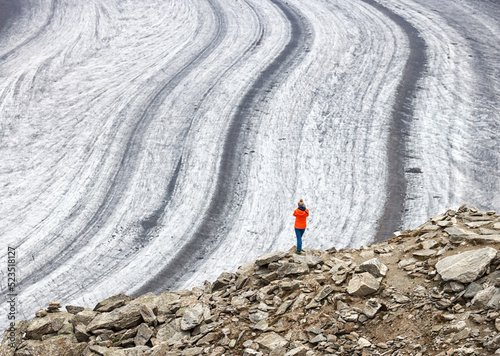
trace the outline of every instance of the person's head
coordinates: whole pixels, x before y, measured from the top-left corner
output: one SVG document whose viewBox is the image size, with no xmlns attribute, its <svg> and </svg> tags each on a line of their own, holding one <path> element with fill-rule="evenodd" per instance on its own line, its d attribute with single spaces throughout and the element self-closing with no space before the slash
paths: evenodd
<svg viewBox="0 0 500 356">
<path fill-rule="evenodd" d="M 305 206 L 305 204 L 303 200 L 304 199 L 300 199 L 298 203 L 299 208 L 301 206 Z"/>
</svg>

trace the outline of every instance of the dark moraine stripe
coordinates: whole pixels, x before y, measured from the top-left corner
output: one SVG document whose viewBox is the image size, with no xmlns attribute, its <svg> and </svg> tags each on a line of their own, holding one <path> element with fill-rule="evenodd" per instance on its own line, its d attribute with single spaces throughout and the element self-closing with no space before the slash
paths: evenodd
<svg viewBox="0 0 500 356">
<path fill-rule="evenodd" d="M 52 0 L 50 4 L 50 11 L 45 20 L 45 23 L 42 25 L 32 34 L 22 42 L 16 45 L 15 47 L 4 53 L 0 57 L 0 62 L 7 59 L 9 57 L 19 49 L 34 40 L 49 27 L 54 17 L 55 9 L 56 5 L 54 0 Z M 25 4 L 21 4 L 17 1 L 1 0 L 0 1 L 4 1 L 9 4 L 8 7 L 10 15 L 6 15 L 12 17 L 17 15 L 20 11 L 21 6 L 25 6 Z M 1 25 L 2 20 L 0 20 Z M 0 33 L 1 36 L 1 30 Z"/>
<path fill-rule="evenodd" d="M 13 19 L 18 12 L 19 10 L 20 5 L 18 1 L 6 0 L 0 0 L 0 38 L 2 35 L 2 31 L 9 19 Z"/>
<path fill-rule="evenodd" d="M 216 177 L 217 183 L 208 208 L 198 228 L 189 240 L 179 250 L 176 254 L 162 269 L 159 273 L 133 293 L 137 296 L 150 292 L 159 292 L 169 289 L 174 289 L 182 284 L 194 269 L 196 265 L 214 250 L 224 238 L 225 228 L 228 224 L 228 216 L 233 216 L 238 209 L 238 198 L 236 194 L 243 157 L 243 148 L 246 144 L 245 135 L 246 128 L 250 124 L 254 109 L 259 106 L 261 99 L 267 95 L 283 74 L 297 58 L 303 55 L 308 42 L 307 23 L 303 17 L 289 6 L 278 0 L 269 0 L 280 9 L 290 23 L 291 29 L 290 40 L 276 58 L 263 70 L 242 99 L 230 124 L 225 140 L 219 170 Z"/>
<path fill-rule="evenodd" d="M 405 162 L 408 154 L 406 141 L 410 133 L 410 127 L 413 117 L 413 99 L 417 90 L 417 82 L 421 78 L 426 66 L 427 61 L 425 49 L 426 45 L 424 39 L 419 36 L 418 30 L 402 17 L 373 0 L 362 0 L 384 14 L 402 28 L 409 39 L 410 53 L 403 71 L 401 80 L 397 88 L 395 100 L 393 106 L 388 138 L 387 149 L 388 174 L 387 193 L 383 214 L 378 222 L 377 230 L 374 241 L 381 241 L 392 237 L 394 232 L 401 228 L 407 189 L 407 181 L 405 175 Z"/>
</svg>

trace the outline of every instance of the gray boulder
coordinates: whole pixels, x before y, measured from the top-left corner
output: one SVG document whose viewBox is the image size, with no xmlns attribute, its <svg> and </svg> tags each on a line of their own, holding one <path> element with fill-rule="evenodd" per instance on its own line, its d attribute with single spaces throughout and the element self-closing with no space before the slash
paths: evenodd
<svg viewBox="0 0 500 356">
<path fill-rule="evenodd" d="M 177 342 L 179 342 L 183 339 L 188 339 L 190 336 L 190 332 L 186 331 L 182 331 L 180 327 L 180 319 L 176 319 L 171 322 L 163 324 L 157 331 L 156 339 L 160 343 L 164 342 L 170 345 L 172 345 Z"/>
<path fill-rule="evenodd" d="M 141 306 L 132 304 L 131 305 L 127 305 L 107 313 L 98 314 L 87 326 L 87 332 L 91 332 L 98 329 L 108 329 L 121 330 L 133 327 L 139 325 L 142 321 L 141 310 Z"/>
<path fill-rule="evenodd" d="M 469 283 L 474 281 L 483 275 L 487 267 L 496 255 L 498 250 L 488 247 L 469 251 L 444 258 L 437 263 L 436 266 L 437 271 L 441 276 L 444 281 L 457 281 L 463 283 Z"/>
<path fill-rule="evenodd" d="M 193 329 L 203 321 L 204 309 L 202 304 L 199 303 L 192 308 L 190 308 L 185 310 L 181 320 L 180 326 L 181 330 L 185 331 Z"/>
<path fill-rule="evenodd" d="M 347 292 L 352 295 L 357 296 L 365 296 L 376 292 L 380 286 L 380 282 L 371 274 L 367 272 L 365 272 L 354 276 L 350 281 L 347 288 Z"/>
<path fill-rule="evenodd" d="M 273 252 L 267 253 L 258 257 L 255 262 L 257 266 L 263 266 L 268 265 L 268 264 L 279 260 L 285 257 L 287 253 L 285 252 L 279 251 L 277 252 Z"/>
<path fill-rule="evenodd" d="M 371 274 L 375 277 L 384 277 L 388 271 L 388 267 L 381 262 L 378 258 L 374 258 L 369 260 L 362 263 L 359 267 L 360 270 L 365 272 L 369 272 Z"/>
<path fill-rule="evenodd" d="M 465 237 L 471 233 L 457 227 L 452 226 L 445 229 L 445 232 L 447 232 L 451 241 L 459 241 L 463 239 Z"/>
<path fill-rule="evenodd" d="M 103 312 L 109 312 L 113 310 L 123 306 L 128 302 L 135 299 L 124 294 L 119 294 L 114 296 L 113 296 L 106 299 L 100 302 L 94 307 L 94 311 Z"/>
</svg>

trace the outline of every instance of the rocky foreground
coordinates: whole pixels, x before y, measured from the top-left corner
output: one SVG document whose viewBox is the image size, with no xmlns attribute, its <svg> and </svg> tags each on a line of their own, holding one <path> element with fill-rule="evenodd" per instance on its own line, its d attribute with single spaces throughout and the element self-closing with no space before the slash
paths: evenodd
<svg viewBox="0 0 500 356">
<path fill-rule="evenodd" d="M 258 355 L 289 356 L 296 355 L 500 355 L 500 215 L 463 206 L 456 211 L 449 210 L 415 229 L 396 233 L 390 240 L 358 249 L 325 251 L 306 249 L 304 255 L 295 255 L 294 251 L 269 253 L 241 267 L 234 273 L 223 272 L 214 283 L 205 282 L 204 286 L 187 290 L 144 295 L 135 299 L 124 295 L 113 296 L 97 304 L 93 309 L 66 305 L 66 311 L 60 311 L 60 304 L 52 301 L 48 308 L 38 311 L 33 321 L 19 321 L 15 329 L 4 332 L 0 355 L 107 355 L 111 356 L 160 355 Z"/>
</svg>

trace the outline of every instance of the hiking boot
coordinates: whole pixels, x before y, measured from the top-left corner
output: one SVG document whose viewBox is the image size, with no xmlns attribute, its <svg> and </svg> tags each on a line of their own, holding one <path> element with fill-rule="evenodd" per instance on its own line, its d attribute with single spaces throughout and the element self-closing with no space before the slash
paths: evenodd
<svg viewBox="0 0 500 356">
<path fill-rule="evenodd" d="M 299 255 L 301 254 L 301 251 L 297 250 L 295 253 Z"/>
</svg>

